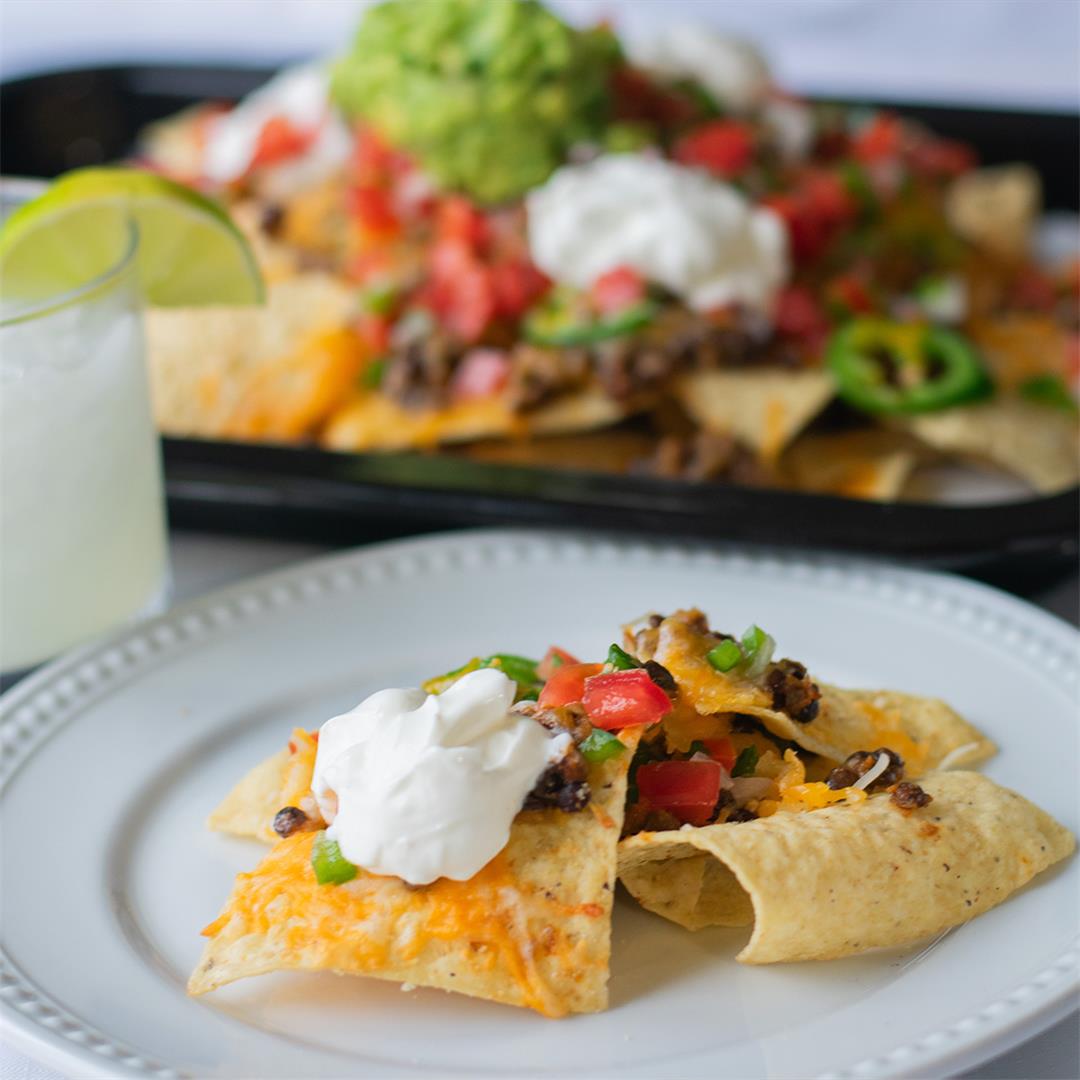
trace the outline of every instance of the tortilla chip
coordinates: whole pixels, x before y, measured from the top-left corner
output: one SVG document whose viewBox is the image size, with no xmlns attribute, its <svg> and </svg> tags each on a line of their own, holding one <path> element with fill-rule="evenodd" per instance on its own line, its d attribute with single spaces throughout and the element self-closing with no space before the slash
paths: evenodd
<svg viewBox="0 0 1080 1080">
<path fill-rule="evenodd" d="M 908 775 L 917 776 L 943 766 L 968 765 L 990 758 L 996 751 L 994 744 L 941 700 L 892 691 L 842 689 L 818 682 L 822 694 L 816 718 L 804 724 L 771 707 L 771 693 L 756 685 L 718 672 L 704 656 L 711 643 L 677 618 L 667 618 L 661 624 L 653 658 L 668 669 L 693 707 L 701 714 L 738 713 L 757 717 L 771 733 L 836 762 L 857 751 L 886 747 L 899 753 L 905 760 Z"/>
<path fill-rule="evenodd" d="M 295 728 L 287 747 L 257 765 L 240 780 L 208 818 L 207 825 L 211 830 L 276 843 L 280 838 L 273 828 L 273 821 L 278 811 L 287 806 L 295 806 L 315 815 L 317 811 L 311 785 L 317 751 L 317 739 L 304 728 Z"/>
<path fill-rule="evenodd" d="M 388 397 L 374 392 L 358 392 L 331 416 L 320 439 L 330 449 L 347 451 L 398 450 L 477 441 L 485 439 L 579 432 L 609 426 L 624 419 L 637 409 L 632 405 L 612 399 L 597 387 L 561 397 L 549 404 L 528 413 L 517 413 L 504 401 L 494 398 L 463 402 L 442 408 L 409 410 Z"/>
<path fill-rule="evenodd" d="M 621 828 L 630 750 L 611 761 L 589 767 L 593 801 L 578 814 L 551 810 L 521 812 L 515 820 L 507 848 L 466 883 L 442 879 L 424 887 L 412 887 L 396 878 L 361 873 L 351 882 L 337 886 L 318 886 L 310 865 L 312 833 L 299 833 L 279 843 L 252 874 L 241 874 L 221 916 L 204 931 L 210 940 L 187 988 L 199 995 L 242 977 L 281 970 L 335 971 L 451 990 L 494 1001 L 532 1008 L 551 1017 L 606 1008 L 616 847 Z"/>
<path fill-rule="evenodd" d="M 210 830 L 275 842 L 278 838 L 272 827 L 273 818 L 284 805 L 282 794 L 290 754 L 286 748 L 253 767 L 206 819 Z"/>
<path fill-rule="evenodd" d="M 1080 447 L 1076 418 L 1065 410 L 1018 399 L 1003 397 L 990 402 L 915 416 L 896 423 L 933 449 L 990 462 L 1024 479 L 1040 492 L 1049 493 L 1066 489 L 1080 482 Z"/>
<path fill-rule="evenodd" d="M 701 427 L 713 432 L 732 435 L 755 450 L 767 461 L 775 460 L 802 428 L 825 407 L 835 394 L 835 384 L 829 372 L 806 370 L 742 369 L 709 371 L 684 375 L 675 381 L 675 394 L 685 410 Z"/>
<path fill-rule="evenodd" d="M 921 785 L 934 799 L 926 808 L 907 812 L 892 804 L 889 794 L 806 813 L 780 813 L 750 822 L 660 833 L 641 833 L 620 844 L 619 877 L 641 905 L 689 929 L 754 924 L 753 934 L 737 959 L 748 964 L 838 958 L 876 948 L 906 945 L 963 923 L 997 905 L 1043 870 L 1073 852 L 1075 840 L 1066 829 L 1023 797 L 974 772 L 954 772 L 927 778 Z"/>
<path fill-rule="evenodd" d="M 1068 386 L 1070 382 L 1070 352 L 1073 336 L 1053 315 L 1041 312 L 1008 312 L 982 316 L 970 326 L 971 339 L 999 391 L 1014 393 L 1028 380 L 1046 376 L 1056 377 Z"/>
<path fill-rule="evenodd" d="M 294 440 L 311 432 L 343 397 L 356 379 L 364 358 L 358 339 L 344 327 L 353 303 L 353 291 L 327 275 L 310 273 L 270 285 L 264 306 L 150 309 L 146 321 L 149 367 L 155 418 L 160 429 L 168 434 L 224 438 Z"/>
<path fill-rule="evenodd" d="M 917 444 L 903 434 L 880 430 L 861 430 L 831 434 L 817 433 L 804 435 L 796 440 L 784 454 L 781 464 L 782 476 L 797 489 L 854 498 L 893 500 L 900 494 L 919 460 Z"/>
<path fill-rule="evenodd" d="M 962 237 L 986 252 L 1004 259 L 1022 258 L 1029 249 L 1034 225 L 1040 211 L 1042 196 L 1041 180 L 1037 172 L 1027 164 L 1010 164 L 969 171 L 954 180 L 946 194 L 945 212 L 949 225 Z"/>
</svg>

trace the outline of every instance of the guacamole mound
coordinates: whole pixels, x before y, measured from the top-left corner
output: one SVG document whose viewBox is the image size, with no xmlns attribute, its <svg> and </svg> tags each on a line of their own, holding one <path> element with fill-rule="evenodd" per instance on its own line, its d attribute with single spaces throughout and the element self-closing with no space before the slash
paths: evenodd
<svg viewBox="0 0 1080 1080">
<path fill-rule="evenodd" d="M 564 23 L 534 0 L 390 0 L 366 11 L 349 53 L 336 66 L 332 85 L 334 99 L 348 117 L 367 121 L 392 144 L 411 152 L 437 182 L 488 204 L 510 199 L 545 181 L 565 159 L 568 148 L 579 141 L 600 139 L 608 113 L 607 79 L 620 50 L 608 30 L 578 31 Z"/>
</svg>

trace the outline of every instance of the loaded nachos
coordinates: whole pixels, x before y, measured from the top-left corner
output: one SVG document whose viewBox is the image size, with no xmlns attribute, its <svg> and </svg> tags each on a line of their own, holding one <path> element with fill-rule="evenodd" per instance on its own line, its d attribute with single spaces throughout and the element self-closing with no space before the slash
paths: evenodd
<svg viewBox="0 0 1080 1080">
<path fill-rule="evenodd" d="M 489 460 L 635 470 L 670 477 L 782 486 L 871 498 L 900 497 L 935 461 L 969 461 L 1004 470 L 1044 493 L 1077 483 L 1078 264 L 1039 266 L 1030 247 L 1040 202 L 1038 177 L 1024 166 L 979 169 L 973 151 L 890 112 L 807 103 L 779 89 L 754 48 L 701 27 L 663 27 L 647 41 L 620 41 L 609 27 L 575 29 L 533 0 L 389 0 L 366 11 L 351 48 L 334 62 L 287 70 L 232 109 L 209 103 L 149 129 L 140 149 L 144 163 L 220 196 L 249 234 L 271 288 L 266 312 L 215 314 L 238 329 L 210 338 L 203 311 L 153 311 L 149 346 L 159 424 L 169 434 L 314 443 L 344 452 L 463 446 Z M 276 329 L 261 334 L 248 325 L 262 317 Z"/>
<path fill-rule="evenodd" d="M 994 744 L 943 702 L 893 691 L 841 689 L 819 682 L 797 661 L 775 658 L 774 638 L 755 625 L 738 638 L 713 630 L 702 612 L 691 608 L 629 624 L 602 662 L 584 662 L 555 646 L 539 662 L 507 653 L 477 658 L 414 689 L 382 690 L 314 732 L 296 729 L 287 747 L 250 771 L 211 815 L 210 827 L 275 845 L 253 872 L 240 874 L 221 914 L 202 931 L 208 940 L 188 990 L 199 995 L 246 976 L 281 970 L 332 971 L 445 989 L 558 1016 L 607 1006 L 615 877 L 643 907 L 686 928 L 754 926 L 738 960 L 754 963 L 825 959 L 914 942 L 965 922 L 1000 902 L 1074 849 L 1073 835 L 1026 799 L 965 768 L 994 755 Z"/>
</svg>

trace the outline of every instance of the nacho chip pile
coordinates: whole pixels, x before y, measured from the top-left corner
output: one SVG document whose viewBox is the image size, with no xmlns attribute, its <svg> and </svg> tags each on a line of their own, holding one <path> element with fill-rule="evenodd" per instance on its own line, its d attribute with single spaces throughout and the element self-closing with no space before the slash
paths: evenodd
<svg viewBox="0 0 1080 1080">
<path fill-rule="evenodd" d="M 209 941 L 188 986 L 199 995 L 246 976 L 285 970 L 365 975 L 527 1007 L 551 1017 L 606 1008 L 615 876 L 641 906 L 690 931 L 710 926 L 753 927 L 737 959 L 748 964 L 824 960 L 917 941 L 964 923 L 1000 903 L 1075 848 L 1073 835 L 1026 799 L 975 772 L 950 770 L 980 762 L 996 752 L 993 743 L 943 702 L 890 690 L 850 690 L 819 683 L 798 662 L 773 659 L 773 639 L 755 626 L 741 640 L 712 630 L 702 612 L 690 609 L 630 624 L 604 664 L 582 664 L 554 647 L 542 665 L 505 654 L 474 660 L 428 684 L 437 693 L 477 666 L 510 663 L 525 673 L 518 690 L 540 699 L 526 710 L 556 731 L 569 724 L 582 748 L 607 747 L 587 768 L 592 799 L 582 810 L 524 809 L 515 817 L 507 846 L 472 879 L 417 886 L 361 870 L 342 884 L 319 884 L 311 864 L 317 833 L 306 829 L 279 839 L 274 818 L 283 807 L 307 808 L 297 816 L 319 818 L 311 790 L 318 735 L 297 728 L 287 747 L 250 771 L 211 815 L 210 827 L 275 844 L 257 868 L 240 875 L 221 915 L 203 930 Z M 613 707 L 634 721 L 615 738 L 589 721 L 610 725 Z M 645 701 L 656 719 L 641 722 Z M 719 786 L 701 795 L 710 777 Z"/>
</svg>

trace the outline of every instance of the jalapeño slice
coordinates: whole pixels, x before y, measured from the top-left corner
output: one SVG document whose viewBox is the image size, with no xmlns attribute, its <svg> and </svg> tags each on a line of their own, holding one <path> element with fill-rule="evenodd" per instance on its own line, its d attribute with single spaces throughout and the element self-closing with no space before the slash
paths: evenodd
<svg viewBox="0 0 1080 1080">
<path fill-rule="evenodd" d="M 973 346 L 958 333 L 935 326 L 894 323 L 885 320 L 865 318 L 854 320 L 834 333 L 827 347 L 826 362 L 836 379 L 840 397 L 856 408 L 876 415 L 898 415 L 928 412 L 975 400 L 986 395 L 991 389 L 989 379 Z"/>
</svg>

